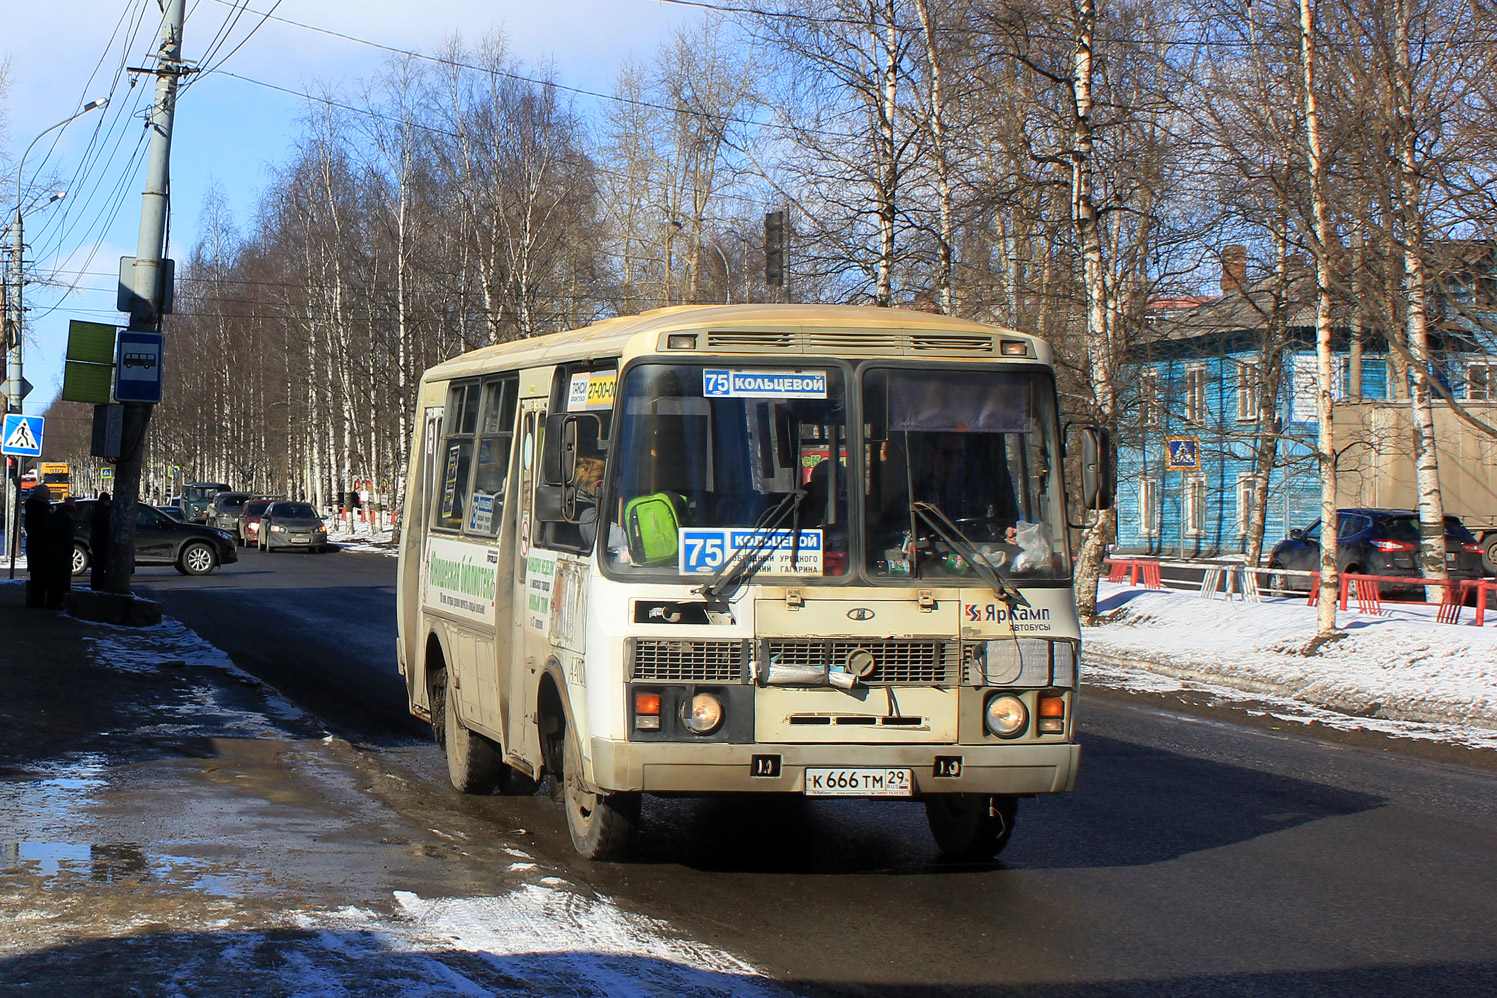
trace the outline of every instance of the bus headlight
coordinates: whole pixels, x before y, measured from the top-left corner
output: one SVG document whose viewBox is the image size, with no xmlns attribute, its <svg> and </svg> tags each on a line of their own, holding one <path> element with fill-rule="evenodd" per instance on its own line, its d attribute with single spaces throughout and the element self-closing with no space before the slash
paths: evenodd
<svg viewBox="0 0 1497 998">
<path fill-rule="evenodd" d="M 1027 725 L 1028 719 L 1028 711 L 1023 702 L 1015 696 L 995 696 L 988 700 L 984 713 L 986 726 L 991 733 L 1002 738 L 1012 738 L 1022 733 Z"/>
<path fill-rule="evenodd" d="M 692 697 L 689 703 L 683 704 L 682 719 L 686 726 L 696 734 L 705 735 L 715 731 L 722 723 L 724 712 L 722 703 L 715 695 L 704 693 L 700 693 Z"/>
</svg>

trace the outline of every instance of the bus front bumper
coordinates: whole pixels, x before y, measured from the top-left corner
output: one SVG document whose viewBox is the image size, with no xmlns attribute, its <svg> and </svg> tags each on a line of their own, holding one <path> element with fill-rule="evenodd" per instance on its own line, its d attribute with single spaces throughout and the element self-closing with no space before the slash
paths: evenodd
<svg viewBox="0 0 1497 998">
<path fill-rule="evenodd" d="M 621 742 L 596 737 L 591 742 L 593 783 L 606 791 L 680 792 L 684 793 L 745 792 L 803 793 L 806 768 L 911 769 L 915 795 L 938 793 L 1036 794 L 1070 791 L 1074 785 L 1081 747 L 1073 742 L 965 745 L 714 744 Z M 938 758 L 949 771 L 951 757 L 960 758 L 959 776 L 936 776 Z M 779 760 L 776 766 L 754 765 L 765 756 Z M 777 776 L 754 775 L 763 768 L 775 768 Z"/>
</svg>

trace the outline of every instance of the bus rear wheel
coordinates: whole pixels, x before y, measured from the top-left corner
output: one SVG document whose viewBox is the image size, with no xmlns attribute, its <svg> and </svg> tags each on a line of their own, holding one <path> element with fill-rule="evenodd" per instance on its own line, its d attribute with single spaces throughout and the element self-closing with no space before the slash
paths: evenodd
<svg viewBox="0 0 1497 998">
<path fill-rule="evenodd" d="M 642 796 L 638 793 L 624 793 L 602 794 L 589 792 L 582 787 L 580 753 L 570 732 L 563 732 L 562 793 L 568 828 L 575 849 L 582 857 L 590 860 L 611 861 L 621 859 L 626 855 L 640 816 Z"/>
<path fill-rule="evenodd" d="M 466 794 L 490 794 L 498 787 L 505 767 L 498 747 L 487 738 L 466 728 L 457 714 L 456 697 L 447 685 L 445 674 L 434 687 L 442 700 L 442 729 L 437 733 L 446 756 L 450 781 L 456 789 Z"/>
<path fill-rule="evenodd" d="M 951 858 L 963 860 L 988 860 L 1000 853 L 1010 840 L 1016 819 L 1017 797 L 1008 795 L 962 794 L 940 794 L 926 797 L 924 801 L 928 825 L 941 852 Z"/>
</svg>

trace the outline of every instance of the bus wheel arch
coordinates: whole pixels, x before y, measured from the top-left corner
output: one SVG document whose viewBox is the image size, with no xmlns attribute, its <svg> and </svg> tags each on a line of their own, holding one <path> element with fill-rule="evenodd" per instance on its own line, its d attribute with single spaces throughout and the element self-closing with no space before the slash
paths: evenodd
<svg viewBox="0 0 1497 998">
<path fill-rule="evenodd" d="M 563 740 L 569 728 L 570 713 L 560 684 L 550 665 L 541 675 L 537 692 L 536 705 L 537 731 L 541 755 L 541 768 L 538 777 L 551 776 L 554 796 L 559 799 L 563 756 Z"/>
<path fill-rule="evenodd" d="M 544 764 L 552 780 L 553 797 L 559 798 L 565 811 L 568 829 L 575 850 L 586 860 L 614 861 L 626 857 L 640 819 L 642 796 L 639 792 L 603 792 L 586 781 L 580 741 L 563 693 L 551 665 L 542 676 L 537 702 L 537 714 Z"/>
</svg>

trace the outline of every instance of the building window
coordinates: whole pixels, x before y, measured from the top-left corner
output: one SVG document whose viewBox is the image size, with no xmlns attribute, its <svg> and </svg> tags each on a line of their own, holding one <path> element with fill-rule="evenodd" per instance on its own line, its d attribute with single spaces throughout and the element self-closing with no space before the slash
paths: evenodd
<svg viewBox="0 0 1497 998">
<path fill-rule="evenodd" d="M 1206 402 L 1207 371 L 1205 365 L 1192 365 L 1185 370 L 1185 418 L 1187 422 L 1200 424 L 1205 422 L 1207 409 Z"/>
<path fill-rule="evenodd" d="M 1139 503 L 1138 508 L 1138 533 L 1140 537 L 1149 538 L 1156 537 L 1160 534 L 1159 496 L 1158 479 L 1144 477 L 1139 479 L 1138 484 Z"/>
<path fill-rule="evenodd" d="M 1467 399 L 1471 401 L 1497 401 L 1497 378 L 1493 377 L 1495 365 L 1488 363 L 1472 363 L 1467 365 Z"/>
<path fill-rule="evenodd" d="M 1237 476 L 1237 532 L 1240 537 L 1247 537 L 1254 490 L 1254 479 L 1252 473 L 1242 473 Z"/>
<path fill-rule="evenodd" d="M 1237 420 L 1241 422 L 1256 422 L 1260 414 L 1260 374 L 1257 355 L 1250 355 L 1239 360 L 1237 368 Z"/>
<path fill-rule="evenodd" d="M 1198 476 L 1184 478 L 1184 535 L 1188 537 L 1202 537 L 1206 532 L 1206 510 L 1207 488 L 1206 478 Z"/>
<path fill-rule="evenodd" d="M 1158 369 L 1146 368 L 1140 372 L 1140 424 L 1145 427 L 1157 427 L 1159 423 L 1160 396 L 1159 389 L 1160 380 Z"/>
</svg>

